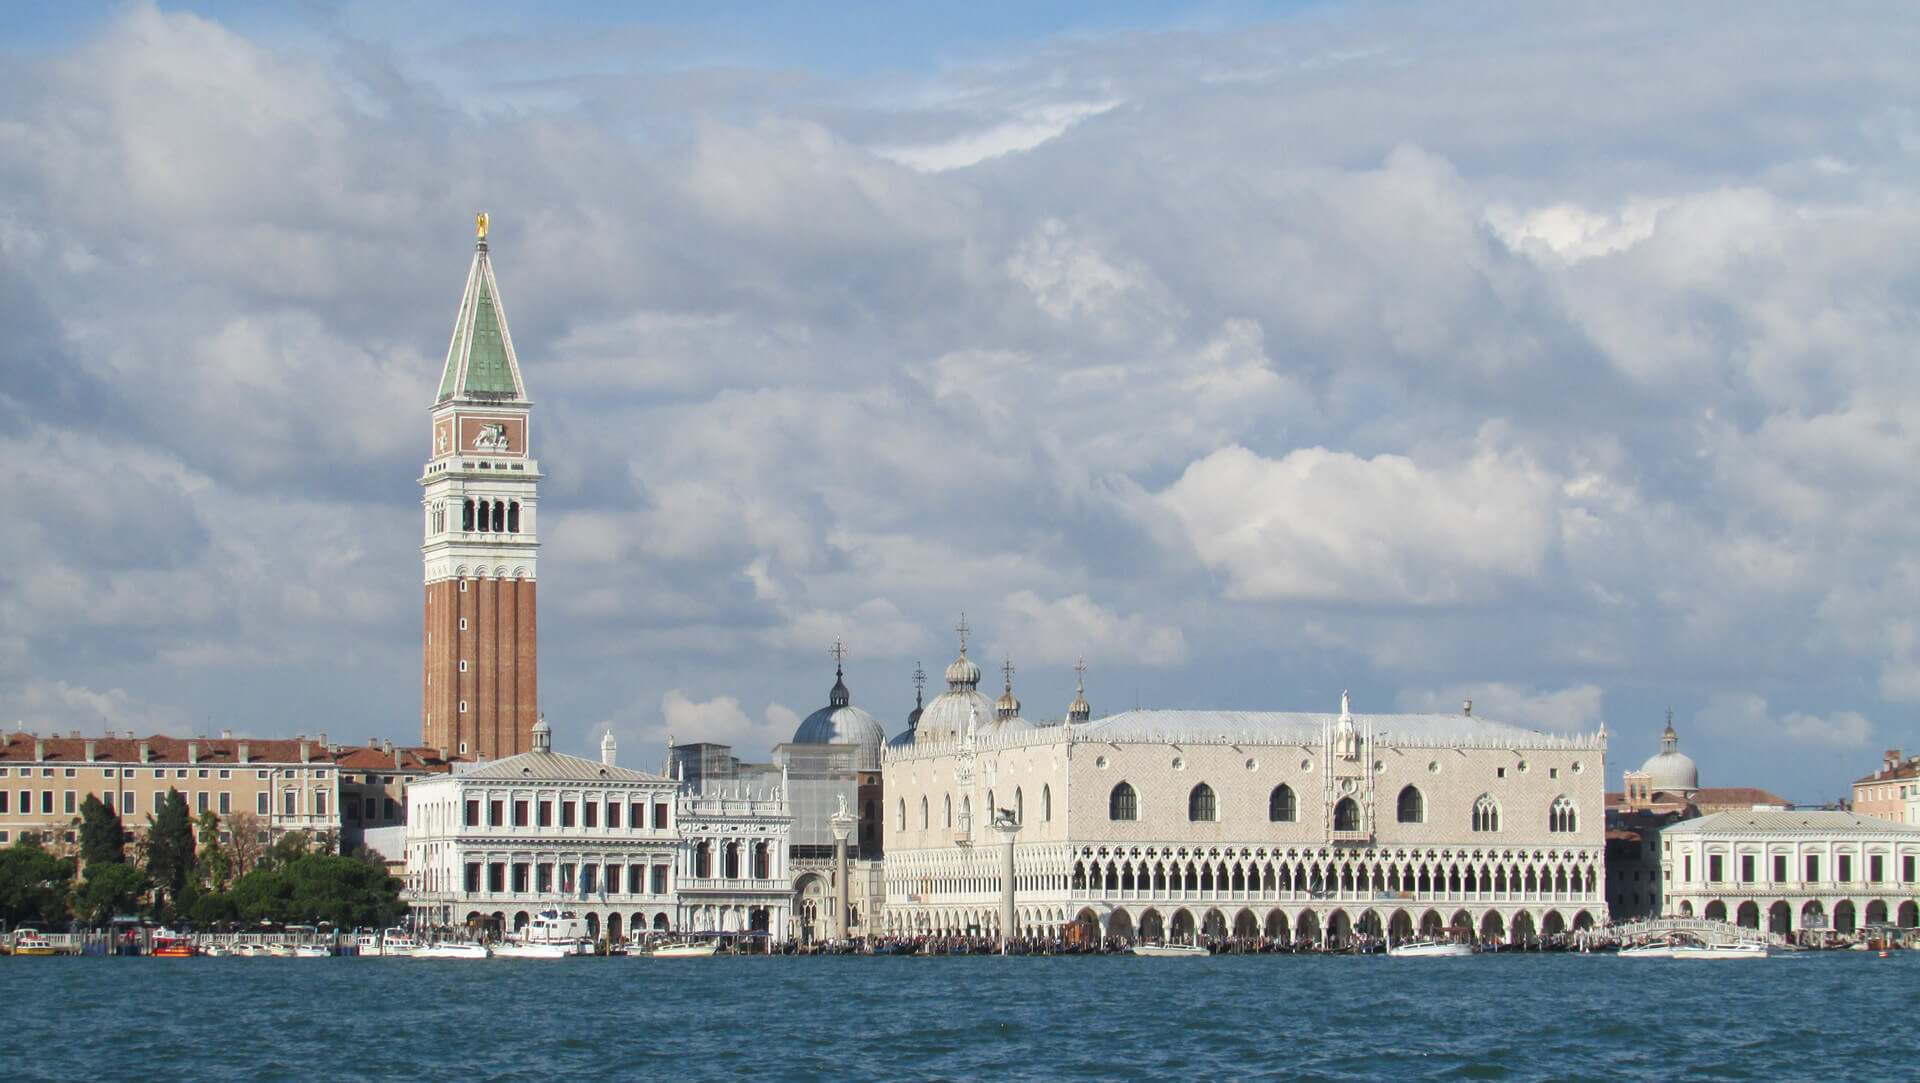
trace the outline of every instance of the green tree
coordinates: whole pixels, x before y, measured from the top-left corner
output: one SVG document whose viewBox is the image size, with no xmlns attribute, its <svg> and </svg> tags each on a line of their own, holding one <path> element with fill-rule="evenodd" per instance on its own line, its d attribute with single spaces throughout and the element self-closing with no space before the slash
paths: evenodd
<svg viewBox="0 0 1920 1083">
<path fill-rule="evenodd" d="M 36 838 L 25 835 L 16 843 L 0 851 L 0 919 L 10 926 L 36 921 L 43 922 L 54 920 L 65 914 L 75 872 L 75 861 L 71 858 L 58 858 L 44 849 Z"/>
<path fill-rule="evenodd" d="M 310 853 L 312 846 L 311 836 L 306 831 L 296 829 L 285 833 L 275 840 L 267 856 L 267 862 L 278 868 L 284 868 Z"/>
<path fill-rule="evenodd" d="M 76 916 L 93 924 L 105 924 L 116 915 L 132 912 L 149 886 L 147 875 L 135 866 L 120 862 L 88 863 L 85 881 L 74 896 L 72 908 Z"/>
<path fill-rule="evenodd" d="M 220 842 L 221 824 L 219 816 L 210 809 L 199 813 L 196 829 L 201 844 L 197 857 L 197 866 L 200 875 L 210 889 L 217 891 L 225 889 L 233 874 L 233 861 L 230 853 Z"/>
<path fill-rule="evenodd" d="M 125 860 L 126 832 L 119 815 L 90 793 L 80 806 L 80 833 L 81 861 L 88 869 L 97 864 L 123 864 Z"/>
<path fill-rule="evenodd" d="M 195 847 L 191 823 L 185 798 L 178 790 L 170 788 L 157 814 L 150 814 L 144 843 L 146 872 L 154 884 L 157 909 L 165 902 L 176 898 L 186 886 L 194 869 Z"/>
<path fill-rule="evenodd" d="M 338 927 L 383 927 L 396 922 L 406 909 L 398 897 L 403 885 L 399 879 L 363 861 L 326 854 L 311 854 L 296 861 L 282 872 L 291 883 L 287 920 L 316 923 L 325 922 Z"/>
</svg>

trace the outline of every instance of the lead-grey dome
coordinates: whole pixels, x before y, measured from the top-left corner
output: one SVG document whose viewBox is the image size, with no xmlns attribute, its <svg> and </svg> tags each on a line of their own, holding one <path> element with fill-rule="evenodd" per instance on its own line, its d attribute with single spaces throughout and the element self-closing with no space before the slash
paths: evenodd
<svg viewBox="0 0 1920 1083">
<path fill-rule="evenodd" d="M 836 682 L 831 691 L 829 705 L 810 714 L 795 731 L 792 744 L 828 744 L 857 746 L 856 770 L 880 770 L 881 749 L 885 742 L 885 735 L 879 723 L 868 713 L 850 704 L 850 697 L 841 672 L 836 671 Z"/>
<path fill-rule="evenodd" d="M 1649 778 L 1650 789 L 1655 792 L 1662 791 L 1681 794 L 1690 794 L 1699 789 L 1698 768 L 1693 759 L 1678 751 L 1678 735 L 1669 722 L 1662 735 L 1662 751 L 1645 761 L 1641 769 Z"/>
</svg>

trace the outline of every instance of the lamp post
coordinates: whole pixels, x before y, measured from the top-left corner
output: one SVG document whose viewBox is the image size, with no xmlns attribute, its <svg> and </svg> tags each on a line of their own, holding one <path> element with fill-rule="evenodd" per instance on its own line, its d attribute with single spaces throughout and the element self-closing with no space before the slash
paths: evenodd
<svg viewBox="0 0 1920 1083">
<path fill-rule="evenodd" d="M 1015 866 L 1014 842 L 1022 826 L 1009 809 L 996 810 L 991 826 L 1004 842 L 1003 883 L 1000 911 L 1001 953 L 1006 955 L 1010 934 L 1017 924 L 1014 888 Z"/>
<path fill-rule="evenodd" d="M 847 859 L 847 842 L 856 820 L 848 811 L 844 794 L 839 796 L 839 810 L 828 820 L 835 840 L 835 887 L 832 919 L 829 925 L 829 937 L 845 941 L 848 931 L 849 893 Z"/>
</svg>

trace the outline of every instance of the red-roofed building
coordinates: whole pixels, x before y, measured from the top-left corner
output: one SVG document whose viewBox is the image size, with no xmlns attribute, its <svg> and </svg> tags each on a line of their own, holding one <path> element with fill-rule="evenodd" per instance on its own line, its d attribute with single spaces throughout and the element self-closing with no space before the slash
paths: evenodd
<svg viewBox="0 0 1920 1083">
<path fill-rule="evenodd" d="M 368 775 L 382 796 L 396 783 L 385 781 L 388 774 L 411 777 L 449 769 L 436 750 L 399 750 L 406 772 L 372 769 L 367 752 L 390 770 L 394 754 L 384 749 L 345 749 L 328 744 L 325 736 L 270 739 L 149 735 L 58 736 L 16 732 L 0 740 L 0 845 L 32 832 L 58 847 L 76 842 L 79 807 L 91 793 L 118 813 L 129 832 L 141 832 L 170 789 L 182 792 L 193 815 L 211 810 L 225 823 L 255 821 L 265 843 L 296 829 L 317 838 L 341 836 L 344 797 L 351 794 L 364 814 Z"/>
</svg>

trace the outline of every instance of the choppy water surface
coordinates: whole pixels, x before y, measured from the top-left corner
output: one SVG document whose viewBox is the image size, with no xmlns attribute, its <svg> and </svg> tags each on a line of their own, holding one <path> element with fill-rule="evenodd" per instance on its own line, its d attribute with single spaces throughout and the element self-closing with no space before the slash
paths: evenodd
<svg viewBox="0 0 1920 1083">
<path fill-rule="evenodd" d="M 1127 957 L 851 957 L 537 960 L 0 958 L 0 1062 L 10 1079 L 184 1076 L 238 1079 L 623 1077 L 944 1078 L 1542 1078 L 1905 1079 L 1915 1074 L 1902 1010 L 1920 977 L 1920 955 L 1846 952 L 1751 961 L 1622 960 L 1609 956 L 1543 955 L 1414 960 L 1361 957 L 1256 956 L 1158 960 Z"/>
</svg>

